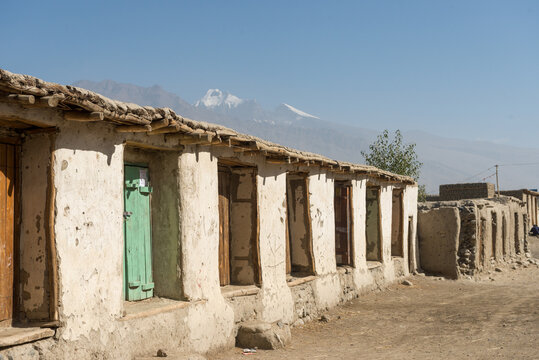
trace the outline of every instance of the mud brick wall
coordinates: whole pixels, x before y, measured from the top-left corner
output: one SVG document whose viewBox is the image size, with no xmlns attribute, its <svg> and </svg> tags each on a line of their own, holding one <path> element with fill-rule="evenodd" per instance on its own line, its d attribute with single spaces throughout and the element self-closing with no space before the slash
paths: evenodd
<svg viewBox="0 0 539 360">
<path fill-rule="evenodd" d="M 468 183 L 464 184 L 452 184 L 440 185 L 439 192 L 439 201 L 458 200 L 464 199 L 487 198 L 491 198 L 495 196 L 495 189 L 494 184 L 488 183 Z"/>
</svg>

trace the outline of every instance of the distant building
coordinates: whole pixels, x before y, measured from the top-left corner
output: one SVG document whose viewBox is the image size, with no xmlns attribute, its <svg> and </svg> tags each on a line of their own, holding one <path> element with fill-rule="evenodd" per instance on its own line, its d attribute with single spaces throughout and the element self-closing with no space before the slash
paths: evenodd
<svg viewBox="0 0 539 360">
<path fill-rule="evenodd" d="M 526 190 L 503 192 L 500 198 L 496 196 L 494 184 L 488 183 L 440 184 L 439 196 L 429 196 L 426 202 L 418 204 L 418 240 L 421 266 L 424 270 L 455 278 L 463 276 L 473 276 L 480 272 L 490 269 L 499 262 L 504 262 L 521 255 L 527 250 L 527 233 L 531 225 L 529 220 L 537 218 L 537 193 Z"/>
<path fill-rule="evenodd" d="M 526 208 L 526 212 L 529 222 L 529 226 L 538 225 L 539 203 L 538 199 L 539 197 L 539 192 L 537 192 L 537 188 L 533 190 L 525 189 L 518 190 L 500 191 L 501 194 L 514 197 L 524 202 Z"/>
</svg>

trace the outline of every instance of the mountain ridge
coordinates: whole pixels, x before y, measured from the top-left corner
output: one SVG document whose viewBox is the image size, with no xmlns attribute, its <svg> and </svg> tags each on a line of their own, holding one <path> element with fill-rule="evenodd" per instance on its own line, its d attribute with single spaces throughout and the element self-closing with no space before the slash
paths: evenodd
<svg viewBox="0 0 539 360">
<path fill-rule="evenodd" d="M 284 102 L 274 109 L 264 109 L 254 100 L 242 99 L 228 92 L 210 88 L 198 102 L 191 104 L 176 94 L 168 92 L 158 85 L 143 87 L 106 80 L 98 82 L 85 80 L 81 80 L 72 84 L 118 100 L 157 107 L 170 107 L 180 114 L 198 120 L 216 123 L 293 148 L 314 152 L 334 159 L 359 163 L 365 163 L 359 152 L 367 149 L 381 131 L 328 121 L 319 118 Z M 416 150 L 420 160 L 424 163 L 418 183 L 426 184 L 428 193 L 437 193 L 439 184 L 461 182 L 467 178 L 471 182 L 481 181 L 483 177 L 471 177 L 475 174 L 496 164 L 539 163 L 539 155 L 537 149 L 497 144 L 489 142 L 447 138 L 419 130 L 403 130 L 405 142 L 416 142 Z M 521 167 L 500 167 L 500 189 L 505 190 L 521 188 L 536 188 L 539 177 L 539 166 Z M 201 100 L 214 90 L 219 101 L 209 103 L 216 106 L 202 106 Z M 231 101 L 221 106 L 227 98 Z"/>
</svg>

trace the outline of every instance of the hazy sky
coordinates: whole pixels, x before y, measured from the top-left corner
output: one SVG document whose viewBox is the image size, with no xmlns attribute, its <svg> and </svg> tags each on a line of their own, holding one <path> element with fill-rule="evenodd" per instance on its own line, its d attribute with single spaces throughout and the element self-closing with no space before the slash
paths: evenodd
<svg viewBox="0 0 539 360">
<path fill-rule="evenodd" d="M 53 82 L 70 83 L 80 79 L 98 80 L 109 79 L 146 86 L 158 84 L 192 102 L 201 97 L 208 88 L 221 88 L 243 98 L 256 98 L 263 106 L 272 107 L 284 102 L 325 119 L 377 129 L 389 128 L 418 129 L 450 137 L 484 140 L 539 148 L 539 1 L 312 1 L 104 1 L 23 1 L 5 0 L 2 4 L 0 67 L 14 72 L 30 74 Z"/>
</svg>

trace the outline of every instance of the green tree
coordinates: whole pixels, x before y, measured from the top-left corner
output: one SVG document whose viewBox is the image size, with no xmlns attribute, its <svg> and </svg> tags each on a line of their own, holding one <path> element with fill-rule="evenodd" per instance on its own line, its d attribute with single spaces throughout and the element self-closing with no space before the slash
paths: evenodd
<svg viewBox="0 0 539 360">
<path fill-rule="evenodd" d="M 378 136 L 376 141 L 369 146 L 369 152 L 361 151 L 362 156 L 364 157 L 367 164 L 388 171 L 398 174 L 412 177 L 416 181 L 418 181 L 421 167 L 424 164 L 418 160 L 415 143 L 407 144 L 404 143 L 400 130 L 396 130 L 393 139 L 390 135 L 389 131 L 385 129 L 382 134 Z M 419 185 L 419 200 L 424 202 L 426 194 L 424 185 Z"/>
</svg>

